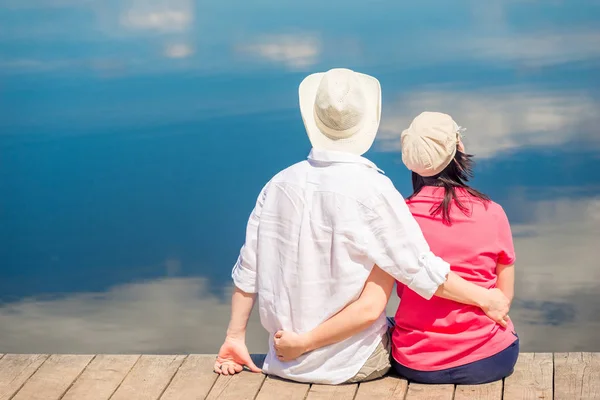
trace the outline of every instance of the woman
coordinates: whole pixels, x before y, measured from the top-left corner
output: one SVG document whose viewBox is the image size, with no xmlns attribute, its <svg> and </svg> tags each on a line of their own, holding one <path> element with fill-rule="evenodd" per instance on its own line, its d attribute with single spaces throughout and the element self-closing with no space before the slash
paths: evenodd
<svg viewBox="0 0 600 400">
<path fill-rule="evenodd" d="M 412 172 L 413 192 L 407 202 L 433 252 L 451 264 L 451 269 L 465 279 L 486 288 L 498 287 L 511 301 L 513 296 L 515 255 L 509 223 L 503 209 L 483 194 L 466 184 L 472 175 L 472 159 L 464 150 L 458 125 L 446 114 L 426 112 L 418 116 L 402 135 L 402 160 Z M 499 380 L 511 374 L 519 353 L 519 342 L 511 320 L 502 327 L 489 319 L 479 308 L 436 297 L 427 301 L 398 282 L 397 292 L 401 299 L 392 333 L 392 363 L 397 373 L 412 381 L 423 383 L 476 384 Z M 314 330 L 300 335 L 288 332 L 278 332 L 275 336 L 276 350 L 281 359 L 295 358 L 307 351 L 345 339 L 342 322 L 350 318 L 359 319 L 364 318 L 351 310 L 361 309 L 356 304 L 372 302 L 366 285 L 360 298 Z M 378 274 L 379 286 L 389 295 L 392 278 L 384 274 Z"/>
</svg>

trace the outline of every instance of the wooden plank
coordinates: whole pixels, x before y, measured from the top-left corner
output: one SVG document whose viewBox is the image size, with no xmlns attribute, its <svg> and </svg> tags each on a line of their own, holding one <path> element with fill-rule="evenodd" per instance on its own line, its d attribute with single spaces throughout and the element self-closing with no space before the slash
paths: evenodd
<svg viewBox="0 0 600 400">
<path fill-rule="evenodd" d="M 32 354 L 33 355 L 17 354 L 6 354 L 0 360 L 0 400 L 7 400 L 11 398 L 40 367 L 48 357 L 48 355 Z"/>
<path fill-rule="evenodd" d="M 310 384 L 299 383 L 288 381 L 275 377 L 267 377 L 262 386 L 256 400 L 279 400 L 283 398 L 286 400 L 304 400 L 310 388 Z"/>
<path fill-rule="evenodd" d="M 408 383 L 405 379 L 389 376 L 382 379 L 363 383 L 360 384 L 356 395 L 355 400 L 391 400 L 404 399 L 405 396 L 408 389 Z"/>
<path fill-rule="evenodd" d="M 554 356 L 554 398 L 557 400 L 569 400 L 600 399 L 600 353 L 556 353 Z"/>
<path fill-rule="evenodd" d="M 108 400 L 118 387 L 140 357 L 139 355 L 98 355 L 87 367 L 64 396 L 62 400 Z"/>
<path fill-rule="evenodd" d="M 113 395 L 110 400 L 155 400 L 160 397 L 183 362 L 186 357 L 181 355 L 142 355 Z"/>
<path fill-rule="evenodd" d="M 479 400 L 502 400 L 503 392 L 503 384 L 502 380 L 490 383 L 478 385 L 456 385 L 454 400 L 470 400 L 474 399 Z"/>
<path fill-rule="evenodd" d="M 357 384 L 339 385 L 335 386 L 327 385 L 321 385 L 313 384 L 305 400 L 353 400 L 359 385 Z"/>
<path fill-rule="evenodd" d="M 208 396 L 206 400 L 253 400 L 259 391 L 265 379 L 265 375 L 261 373 L 255 373 L 244 371 L 243 372 L 232 376 L 219 376 Z"/>
<path fill-rule="evenodd" d="M 454 395 L 454 385 L 429 385 L 413 383 L 409 383 L 408 390 L 406 400 L 452 400 Z"/>
<path fill-rule="evenodd" d="M 529 400 L 538 399 L 552 399 L 553 385 L 553 357 L 551 353 L 521 353 L 517 361 L 513 374 L 506 378 L 504 384 L 504 399 L 508 400 L 517 399 Z"/>
<path fill-rule="evenodd" d="M 215 356 L 205 355 L 190 355 L 181 366 L 160 400 L 193 400 L 200 399 L 204 400 L 213 386 L 218 376 L 213 370 Z"/>
<path fill-rule="evenodd" d="M 94 357 L 93 355 L 55 355 L 50 356 L 29 379 L 22 388 L 18 391 L 13 400 L 59 400 Z"/>
</svg>

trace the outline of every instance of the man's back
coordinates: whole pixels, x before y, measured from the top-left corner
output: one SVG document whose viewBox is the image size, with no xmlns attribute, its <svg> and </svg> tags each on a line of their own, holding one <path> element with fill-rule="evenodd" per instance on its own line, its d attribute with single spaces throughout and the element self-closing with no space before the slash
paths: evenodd
<svg viewBox="0 0 600 400">
<path fill-rule="evenodd" d="M 313 151 L 309 160 L 294 165 L 276 175 L 260 194 L 261 210 L 258 220 L 256 252 L 257 289 L 259 294 L 259 309 L 262 324 L 271 335 L 281 329 L 299 333 L 309 331 L 342 309 L 359 296 L 373 265 L 366 253 L 367 237 L 364 233 L 366 212 L 382 190 L 394 190 L 390 180 L 379 173 L 375 165 L 362 157 L 332 152 Z M 308 354 L 291 363 L 280 363 L 271 349 L 265 362 L 265 372 L 302 381 L 340 383 L 353 376 L 379 343 L 387 327 L 383 314 L 378 322 L 362 333 L 345 341 Z"/>
</svg>

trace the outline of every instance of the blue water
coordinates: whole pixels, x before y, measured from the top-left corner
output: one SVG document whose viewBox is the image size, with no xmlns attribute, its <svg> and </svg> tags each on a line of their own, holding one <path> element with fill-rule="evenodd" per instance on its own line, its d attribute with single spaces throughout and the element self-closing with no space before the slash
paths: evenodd
<svg viewBox="0 0 600 400">
<path fill-rule="evenodd" d="M 565 2 L 508 1 L 424 1 L 412 4 L 382 0 L 314 2 L 153 0 L 0 0 L 0 352 L 215 352 L 226 327 L 230 289 L 230 271 L 243 240 L 245 224 L 261 186 L 276 172 L 306 157 L 310 148 L 297 107 L 297 86 L 308 73 L 343 66 L 376 76 L 383 86 L 383 115 L 378 140 L 367 156 L 385 170 L 403 194 L 410 195 L 410 181 L 399 155 L 399 134 L 421 110 L 448 111 L 466 130 L 465 145 L 478 161 L 474 185 L 504 206 L 512 225 L 517 249 L 517 295 L 511 312 L 525 351 L 600 350 L 600 267 L 596 253 L 600 236 L 600 3 L 581 0 Z M 251 351 L 264 351 L 267 341 L 254 315 L 248 332 Z"/>
</svg>

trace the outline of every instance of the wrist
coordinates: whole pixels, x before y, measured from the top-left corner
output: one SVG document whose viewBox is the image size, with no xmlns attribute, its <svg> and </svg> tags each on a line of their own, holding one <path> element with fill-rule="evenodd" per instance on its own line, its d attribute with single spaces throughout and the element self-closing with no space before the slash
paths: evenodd
<svg viewBox="0 0 600 400">
<path fill-rule="evenodd" d="M 489 308 L 490 302 L 490 295 L 489 290 L 480 287 L 475 293 L 474 299 L 473 299 L 476 306 L 480 307 L 481 309 L 485 309 Z"/>
<path fill-rule="evenodd" d="M 299 338 L 301 342 L 301 347 L 303 351 L 303 354 L 315 350 L 316 348 L 314 345 L 314 341 L 311 332 L 309 332 L 299 335 Z"/>
<path fill-rule="evenodd" d="M 233 329 L 229 328 L 227 331 L 226 335 L 226 339 L 234 340 L 239 341 L 245 341 L 246 333 L 245 328 L 244 330 L 238 329 Z"/>
</svg>

